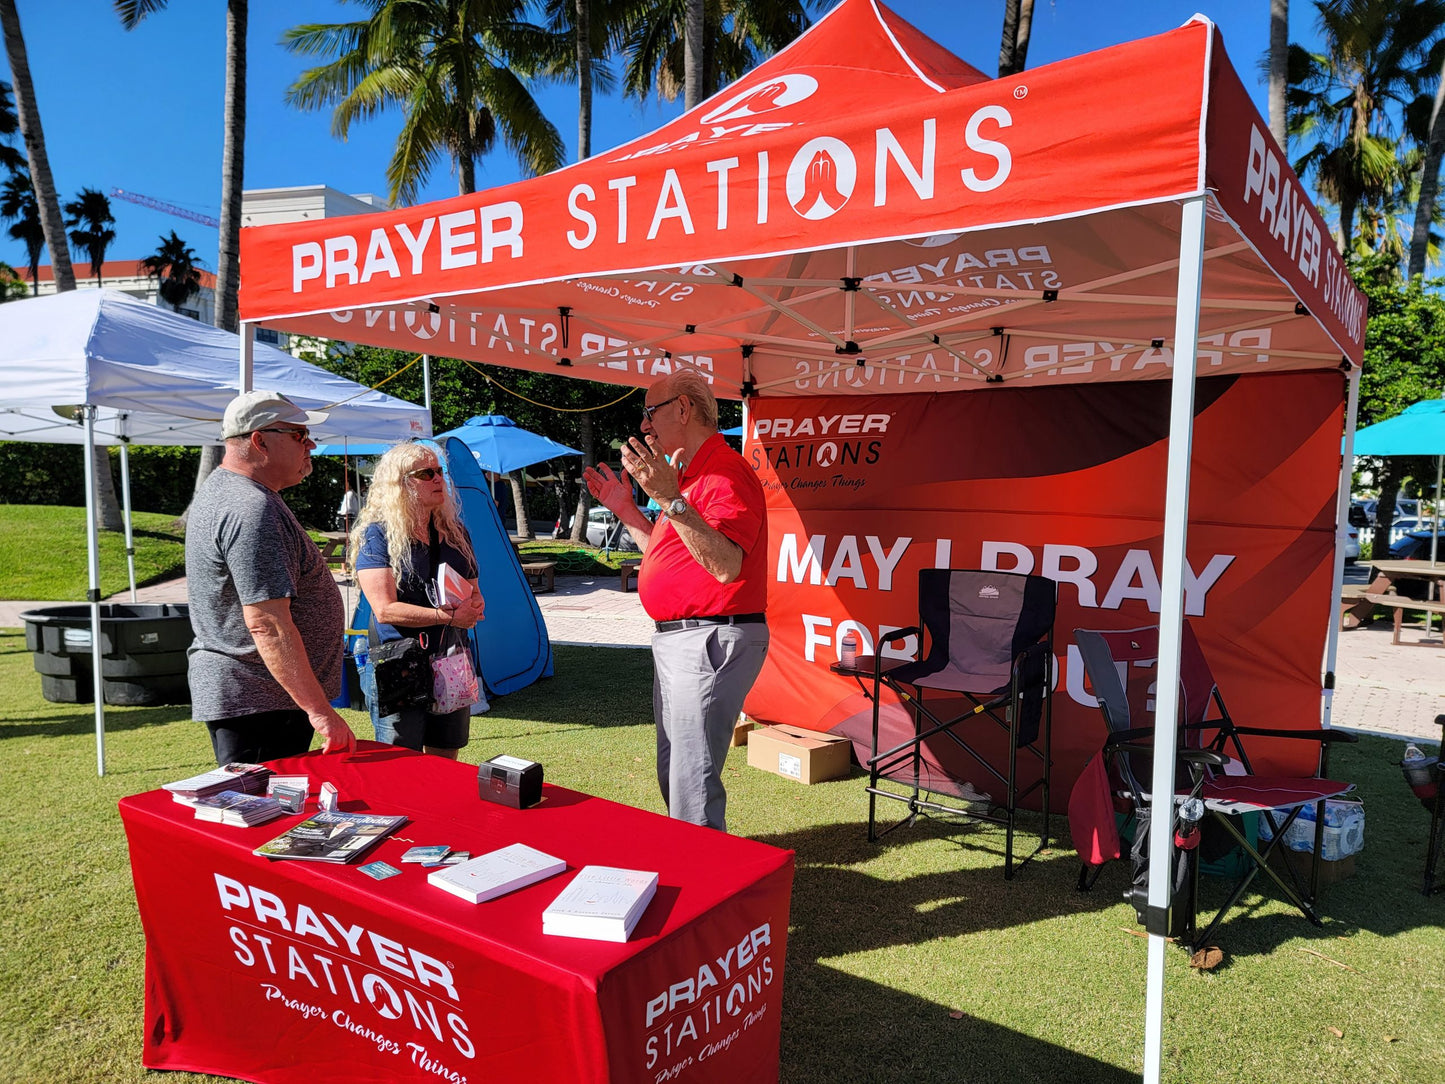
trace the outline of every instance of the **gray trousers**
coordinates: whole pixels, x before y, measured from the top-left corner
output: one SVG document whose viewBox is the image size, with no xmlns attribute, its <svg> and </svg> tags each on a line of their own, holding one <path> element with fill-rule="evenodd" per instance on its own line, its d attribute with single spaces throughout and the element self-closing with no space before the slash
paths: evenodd
<svg viewBox="0 0 1445 1084">
<path fill-rule="evenodd" d="M 657 776 L 670 817 L 725 831 L 726 794 L 721 775 L 739 713 L 765 659 L 770 635 L 765 624 L 701 626 L 655 634 L 652 641 L 655 673 L 653 694 L 657 744 Z"/>
</svg>

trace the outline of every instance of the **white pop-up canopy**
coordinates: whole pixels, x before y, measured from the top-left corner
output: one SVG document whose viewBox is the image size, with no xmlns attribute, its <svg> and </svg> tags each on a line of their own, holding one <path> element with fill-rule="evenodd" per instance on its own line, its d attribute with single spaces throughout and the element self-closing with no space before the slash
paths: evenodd
<svg viewBox="0 0 1445 1084">
<path fill-rule="evenodd" d="M 112 290 L 84 289 L 0 305 L 0 439 L 54 443 L 85 443 L 85 429 L 71 409 L 62 417 L 54 408 L 96 407 L 96 444 L 199 445 L 219 443 L 220 421 L 226 405 L 238 392 L 240 337 Z M 312 430 L 317 441 L 356 439 L 392 442 L 430 434 L 429 413 L 422 407 L 366 388 L 268 345 L 255 344 L 253 387 L 280 390 L 305 408 L 330 410 L 328 421 Z"/>
<path fill-rule="evenodd" d="M 1196 376 L 1339 373 L 1347 432 L 1352 431 L 1366 310 L 1324 223 L 1226 57 L 1218 29 L 1200 16 L 1172 32 L 991 81 L 873 0 L 844 0 L 801 38 L 740 80 L 663 128 L 572 167 L 491 191 L 384 213 L 243 229 L 242 319 L 289 330 L 644 387 L 681 368 L 695 369 L 767 422 L 794 398 L 837 398 L 796 430 L 804 454 L 845 423 L 857 434 L 875 414 L 849 414 L 848 400 L 900 395 L 990 395 L 1002 389 L 1168 380 L 1167 480 L 1160 537 L 1158 719 L 1177 719 Z M 1168 876 L 1151 877 L 1145 1080 L 1159 1079 Z M 1150 791 L 1174 793 L 1175 729 L 1159 728 Z M 1153 807 L 1150 870 L 1170 870 L 1170 803 Z M 772 653 L 812 651 L 797 632 L 773 639 Z M 774 448 L 749 428 L 754 464 Z M 785 580 L 776 532 L 768 556 Z M 1342 524 L 1347 485 L 1337 492 L 1335 523 Z M 1121 420 L 1100 414 L 1100 431 Z"/>
<path fill-rule="evenodd" d="M 127 450 L 128 444 L 191 445 L 220 444 L 220 422 L 227 403 L 238 394 L 241 377 L 241 337 L 111 290 L 84 289 L 0 305 L 0 440 L 85 444 L 89 597 L 92 609 L 92 644 L 100 644 L 98 545 L 90 447 L 119 444 L 129 575 L 133 598 L 135 586 Z M 350 438 L 392 441 L 430 434 L 430 413 L 424 408 L 369 389 L 269 346 L 254 346 L 254 386 L 281 391 L 305 408 L 328 410 L 328 420 L 312 431 L 317 440 Z M 98 771 L 104 775 L 104 714 L 100 652 L 93 655 Z"/>
</svg>

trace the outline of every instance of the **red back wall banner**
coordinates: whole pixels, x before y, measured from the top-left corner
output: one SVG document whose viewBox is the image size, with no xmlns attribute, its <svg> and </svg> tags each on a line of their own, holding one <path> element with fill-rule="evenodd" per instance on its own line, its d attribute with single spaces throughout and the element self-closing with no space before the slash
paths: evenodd
<svg viewBox="0 0 1445 1084">
<path fill-rule="evenodd" d="M 1126 628 L 1158 623 L 1169 384 L 1144 382 L 1126 385 L 1000 390 L 974 394 L 754 401 L 743 454 L 757 467 L 766 490 L 770 527 L 769 658 L 746 706 L 753 717 L 848 734 L 866 747 L 871 708 L 855 682 L 829 673 L 843 633 L 854 628 L 868 651 L 884 631 L 918 624 L 918 570 L 929 567 L 979 568 L 1044 574 L 1060 582 L 1055 641 L 1059 680 L 1054 699 L 1055 780 L 1067 786 L 1102 740 L 1105 727 L 1072 644 L 1073 628 Z M 1332 604 L 1331 578 L 1344 382 L 1338 372 L 1207 378 L 1197 386 L 1191 486 L 1186 609 L 1235 718 L 1275 726 L 1318 726 L 1322 651 Z M 1307 770 L 1311 756 L 1277 745 L 1263 749 L 1267 770 Z M 944 769 L 987 788 L 982 780 L 938 748 Z M 912 638 L 896 649 L 914 658 L 920 645 Z M 902 710 L 888 697 L 888 713 L 897 724 Z"/>
</svg>

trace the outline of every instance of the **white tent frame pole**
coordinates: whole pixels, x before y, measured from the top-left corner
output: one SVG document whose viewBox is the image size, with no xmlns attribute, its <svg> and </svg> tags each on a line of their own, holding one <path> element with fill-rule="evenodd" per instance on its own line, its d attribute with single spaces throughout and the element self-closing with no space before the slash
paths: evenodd
<svg viewBox="0 0 1445 1084">
<path fill-rule="evenodd" d="M 1180 256 L 1177 288 L 1161 578 L 1155 729 L 1152 778 L 1147 916 L 1148 944 L 1144 1084 L 1160 1084 L 1165 966 L 1172 885 L 1174 791 L 1182 633 L 1193 418 L 1205 233 L 1205 196 L 1187 200 L 1181 207 Z"/>
<path fill-rule="evenodd" d="M 422 363 L 424 387 L 424 395 L 423 406 L 430 412 L 432 408 L 432 397 L 430 367 L 430 356 L 427 354 L 422 354 Z"/>
<path fill-rule="evenodd" d="M 239 358 L 238 395 L 253 390 L 254 372 L 254 336 L 255 324 L 243 321 L 239 326 Z"/>
<path fill-rule="evenodd" d="M 133 537 L 133 532 L 130 477 L 128 463 L 128 439 L 122 438 L 120 445 L 120 466 L 122 493 L 124 532 L 128 574 L 130 599 L 133 604 L 138 603 L 135 569 L 135 551 Z"/>
<path fill-rule="evenodd" d="M 84 472 L 86 491 L 86 529 L 89 590 L 87 595 L 91 612 L 91 641 L 93 692 L 98 776 L 105 776 L 105 745 L 101 630 L 100 619 L 100 584 L 97 517 L 93 455 L 95 444 L 94 426 L 97 407 L 87 404 L 82 409 L 84 417 L 86 441 L 86 453 L 84 459 Z"/>
<path fill-rule="evenodd" d="M 1336 514 L 1336 539 L 1333 568 L 1333 600 L 1340 599 L 1343 580 L 1344 548 L 1347 533 L 1354 459 L 1353 445 L 1357 423 L 1360 366 L 1352 366 L 1349 372 L 1340 479 L 1338 488 Z M 1330 729 L 1341 614 L 1339 606 L 1332 600 L 1325 648 L 1321 724 L 1322 728 Z"/>
</svg>

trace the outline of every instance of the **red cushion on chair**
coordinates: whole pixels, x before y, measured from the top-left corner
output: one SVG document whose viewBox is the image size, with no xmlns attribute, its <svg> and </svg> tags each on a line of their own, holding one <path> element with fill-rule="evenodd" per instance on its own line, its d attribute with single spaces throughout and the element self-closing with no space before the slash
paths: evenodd
<svg viewBox="0 0 1445 1084">
<path fill-rule="evenodd" d="M 1201 796 L 1210 808 L 1231 813 L 1267 809 L 1285 809 L 1339 796 L 1353 789 L 1353 784 L 1329 780 L 1291 777 L 1244 776 L 1221 776 L 1205 784 Z"/>
<path fill-rule="evenodd" d="M 1101 750 L 1093 756 L 1072 789 L 1068 805 L 1070 832 L 1075 848 L 1084 863 L 1096 866 L 1120 857 L 1120 839 L 1114 813 L 1114 804 L 1104 757 Z"/>
</svg>

